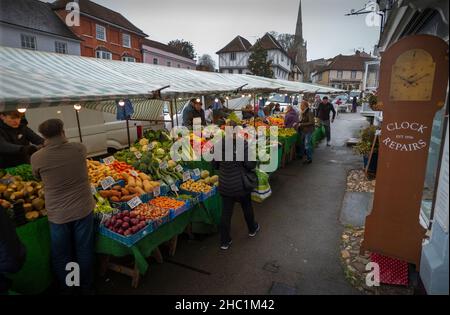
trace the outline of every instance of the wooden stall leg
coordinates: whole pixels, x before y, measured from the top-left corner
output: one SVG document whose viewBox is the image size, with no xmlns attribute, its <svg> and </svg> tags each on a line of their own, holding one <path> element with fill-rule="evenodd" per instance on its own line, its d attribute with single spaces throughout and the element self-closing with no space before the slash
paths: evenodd
<svg viewBox="0 0 450 315">
<path fill-rule="evenodd" d="M 192 231 L 192 223 L 190 223 L 186 226 L 185 232 L 188 236 L 189 238 L 189 240 L 194 240 L 195 238 Z"/>
<path fill-rule="evenodd" d="M 162 264 L 163 262 L 163 257 L 160 251 L 159 247 L 156 247 L 152 254 L 152 255 L 155 259 L 158 262 L 156 263 Z"/>
<path fill-rule="evenodd" d="M 139 284 L 140 276 L 138 268 L 136 263 L 135 263 L 133 271 L 132 280 L 132 286 L 133 288 L 137 288 Z"/>
<path fill-rule="evenodd" d="M 101 277 L 105 276 L 105 275 L 107 271 L 110 258 L 110 255 L 100 255 L 100 270 L 99 272 Z"/>
<path fill-rule="evenodd" d="M 173 257 L 175 255 L 177 244 L 178 236 L 176 236 L 172 238 L 169 242 L 169 256 Z"/>
</svg>

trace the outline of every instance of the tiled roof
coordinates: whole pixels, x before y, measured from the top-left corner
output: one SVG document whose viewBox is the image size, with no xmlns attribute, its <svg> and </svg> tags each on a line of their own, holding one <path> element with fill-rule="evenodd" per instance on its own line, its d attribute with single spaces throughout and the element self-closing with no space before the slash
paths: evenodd
<svg viewBox="0 0 450 315">
<path fill-rule="evenodd" d="M 112 10 L 102 6 L 94 2 L 87 0 L 78 0 L 80 8 L 80 12 L 94 17 L 105 21 L 110 23 L 121 27 L 129 31 L 139 34 L 143 36 L 148 36 L 141 30 L 134 25 L 127 19 L 121 14 Z M 74 0 L 58 0 L 52 3 L 52 5 L 55 10 L 65 9 L 67 3 Z"/>
<path fill-rule="evenodd" d="M 0 0 L 0 21 L 6 23 L 44 32 L 76 40 L 80 40 L 52 10 L 49 4 L 36 0 Z"/>
<path fill-rule="evenodd" d="M 264 50 L 272 50 L 276 49 L 280 50 L 294 62 L 295 61 L 296 51 L 291 52 L 291 54 L 288 54 L 284 49 L 281 44 L 277 41 L 275 37 L 268 33 L 266 33 L 263 37 L 258 40 L 257 43 L 259 42 Z"/>
<path fill-rule="evenodd" d="M 375 59 L 369 55 L 364 53 L 365 54 L 358 54 L 347 56 L 349 55 L 339 55 L 333 58 L 332 62 L 327 66 L 317 70 L 321 72 L 329 70 L 334 70 L 363 71 L 365 70 L 364 63 L 368 61 Z"/>
<path fill-rule="evenodd" d="M 252 46 L 248 40 L 240 36 L 236 36 L 233 40 L 215 54 L 234 52 L 239 52 L 248 51 Z"/>
<path fill-rule="evenodd" d="M 163 43 L 148 39 L 144 39 L 143 41 L 143 45 L 158 49 L 174 54 L 190 59 L 190 58 L 186 56 L 178 49 L 174 47 L 167 45 Z"/>
</svg>

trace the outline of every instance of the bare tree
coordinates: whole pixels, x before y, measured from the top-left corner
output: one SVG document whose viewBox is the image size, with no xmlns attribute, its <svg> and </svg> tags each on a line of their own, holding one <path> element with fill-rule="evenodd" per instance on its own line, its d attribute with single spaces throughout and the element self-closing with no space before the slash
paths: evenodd
<svg viewBox="0 0 450 315">
<path fill-rule="evenodd" d="M 200 57 L 199 57 L 197 65 L 197 70 L 207 71 L 214 72 L 215 70 L 215 62 L 212 57 L 208 54 L 204 54 Z"/>
</svg>

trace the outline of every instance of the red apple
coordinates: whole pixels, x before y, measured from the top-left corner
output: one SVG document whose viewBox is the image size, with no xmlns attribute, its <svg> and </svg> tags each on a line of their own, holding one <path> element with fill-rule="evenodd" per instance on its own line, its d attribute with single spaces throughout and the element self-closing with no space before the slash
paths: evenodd
<svg viewBox="0 0 450 315">
<path fill-rule="evenodd" d="M 121 227 L 124 229 L 128 229 L 129 227 L 129 223 L 128 222 L 124 222 Z"/>
<path fill-rule="evenodd" d="M 129 222 L 130 221 L 130 217 L 126 216 L 123 218 L 124 223 L 125 222 Z"/>
</svg>

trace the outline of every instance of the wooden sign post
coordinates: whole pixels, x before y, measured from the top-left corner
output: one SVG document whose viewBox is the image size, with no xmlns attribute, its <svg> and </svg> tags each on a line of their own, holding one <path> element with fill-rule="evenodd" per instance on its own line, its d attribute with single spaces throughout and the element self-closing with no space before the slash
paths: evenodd
<svg viewBox="0 0 450 315">
<path fill-rule="evenodd" d="M 440 38 L 428 35 L 414 35 L 400 40 L 387 49 L 382 56 L 380 72 L 380 84 L 378 98 L 383 111 L 383 121 L 379 149 L 376 186 L 372 213 L 366 217 L 364 240 L 360 251 L 367 250 L 413 263 L 419 268 L 422 244 L 425 231 L 419 222 L 419 218 L 433 118 L 435 114 L 445 103 L 448 81 L 448 45 Z"/>
</svg>

